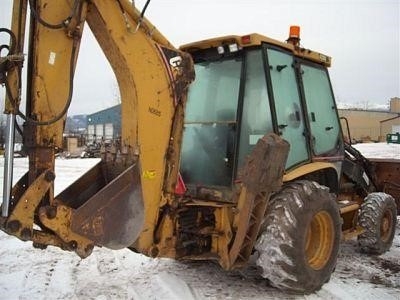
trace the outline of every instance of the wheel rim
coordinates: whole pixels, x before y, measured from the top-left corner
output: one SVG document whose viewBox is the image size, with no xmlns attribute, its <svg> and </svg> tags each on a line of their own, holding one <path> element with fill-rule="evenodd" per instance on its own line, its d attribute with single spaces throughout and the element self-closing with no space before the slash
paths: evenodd
<svg viewBox="0 0 400 300">
<path fill-rule="evenodd" d="M 393 225 L 393 218 L 392 213 L 390 210 L 386 210 L 382 218 L 380 230 L 381 237 L 382 241 L 387 242 L 390 238 Z"/>
<path fill-rule="evenodd" d="M 331 256 L 332 251 L 334 242 L 335 231 L 332 218 L 329 213 L 325 211 L 321 211 L 314 215 L 307 229 L 306 241 L 305 250 L 309 266 L 315 270 L 319 270 L 323 268 L 328 262 Z"/>
</svg>

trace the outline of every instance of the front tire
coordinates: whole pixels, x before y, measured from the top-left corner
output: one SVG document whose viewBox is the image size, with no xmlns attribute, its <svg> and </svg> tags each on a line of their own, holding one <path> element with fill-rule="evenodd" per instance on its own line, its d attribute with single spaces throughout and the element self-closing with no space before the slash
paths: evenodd
<svg viewBox="0 0 400 300">
<path fill-rule="evenodd" d="M 334 195 L 330 194 L 328 188 L 311 181 L 297 181 L 285 185 L 282 190 L 271 199 L 267 211 L 261 233 L 255 247 L 259 254 L 257 265 L 263 269 L 263 277 L 268 279 L 277 288 L 299 293 L 310 293 L 318 289 L 329 280 L 336 264 L 340 244 L 341 228 L 341 221 L 338 207 Z"/>
<path fill-rule="evenodd" d="M 394 237 L 397 219 L 397 210 L 395 201 L 393 197 L 385 193 L 370 193 L 365 199 L 361 206 L 359 220 L 359 225 L 365 229 L 365 232 L 358 236 L 358 241 L 362 252 L 373 254 L 382 254 L 387 251 L 391 247 Z"/>
</svg>

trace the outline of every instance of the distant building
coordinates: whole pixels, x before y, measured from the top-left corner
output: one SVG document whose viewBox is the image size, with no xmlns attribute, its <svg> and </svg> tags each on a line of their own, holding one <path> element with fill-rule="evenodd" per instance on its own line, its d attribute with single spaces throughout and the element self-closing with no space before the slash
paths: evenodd
<svg viewBox="0 0 400 300">
<path fill-rule="evenodd" d="M 400 99 L 399 97 L 395 97 L 391 99 L 390 104 L 390 110 L 391 112 L 400 113 Z"/>
<path fill-rule="evenodd" d="M 390 111 L 394 113 L 397 113 L 397 116 L 394 116 L 390 118 L 380 121 L 381 125 L 381 132 L 384 133 L 391 133 L 393 134 L 400 133 L 400 97 L 396 97 L 391 99 L 390 106 Z"/>
<path fill-rule="evenodd" d="M 91 143 L 96 142 L 105 141 L 115 139 L 119 137 L 121 133 L 121 105 L 118 105 L 111 107 L 89 115 L 87 115 L 87 142 Z"/>
<path fill-rule="evenodd" d="M 400 131 L 400 98 L 396 97 L 391 99 L 390 104 L 390 110 L 388 111 L 369 110 L 351 109 L 339 109 L 339 116 L 344 117 L 348 120 L 351 138 L 360 141 L 386 141 L 386 134 L 391 133 L 395 133 Z M 345 136 L 347 136 L 345 124 L 346 123 L 342 122 Z"/>
<path fill-rule="evenodd" d="M 75 115 L 67 117 L 64 132 L 65 135 L 71 136 L 82 135 L 86 134 L 87 126 L 87 116 L 85 115 Z"/>
</svg>

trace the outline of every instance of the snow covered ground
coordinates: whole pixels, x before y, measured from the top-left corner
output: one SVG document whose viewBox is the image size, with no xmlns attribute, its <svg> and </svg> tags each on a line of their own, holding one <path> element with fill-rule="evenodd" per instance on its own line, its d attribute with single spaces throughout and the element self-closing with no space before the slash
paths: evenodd
<svg viewBox="0 0 400 300">
<path fill-rule="evenodd" d="M 329 283 L 325 284 L 321 290 L 311 295 L 301 296 L 284 293 L 269 286 L 267 282 L 259 277 L 255 268 L 251 267 L 241 271 L 227 272 L 214 263 L 202 262 L 178 262 L 168 259 L 152 259 L 125 249 L 114 251 L 103 248 L 96 248 L 91 256 L 82 260 L 74 254 L 51 247 L 45 250 L 34 249 L 29 242 L 22 242 L 0 231 L 0 299 L 168 299 L 308 299 L 400 299 L 400 225 L 398 224 L 394 243 L 390 251 L 380 256 L 369 256 L 359 253 L 356 241 L 347 242 L 342 245 L 336 269 Z M 96 163 L 97 159 L 56 159 L 56 180 L 55 189 L 56 193 L 61 191 L 84 171 Z M 400 145 L 374 144 L 361 144 L 355 146 L 368 157 L 377 157 L 400 158 Z M 27 158 L 15 158 L 14 179 L 19 177 L 27 170 Z M 0 160 L 1 171 L 3 167 L 3 160 Z"/>
</svg>

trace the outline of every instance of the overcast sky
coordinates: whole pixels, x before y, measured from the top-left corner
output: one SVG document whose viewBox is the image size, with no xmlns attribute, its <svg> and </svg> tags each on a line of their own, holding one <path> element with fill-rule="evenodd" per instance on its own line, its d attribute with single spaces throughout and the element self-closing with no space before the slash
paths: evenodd
<svg viewBox="0 0 400 300">
<path fill-rule="evenodd" d="M 176 46 L 198 40 L 222 35 L 235 34 L 239 35 L 256 32 L 282 41 L 287 38 L 289 25 L 301 25 L 301 43 L 303 47 L 324 53 L 333 57 L 333 62 L 330 72 L 336 100 L 343 103 L 356 103 L 368 106 L 374 104 L 387 104 L 391 97 L 400 97 L 400 0 L 240 0 L 152 0 L 146 12 L 147 18 Z M 91 35 L 86 32 L 81 47 L 75 79 L 74 97 L 69 114 L 92 113 L 116 104 L 118 92 L 116 80 L 107 61 Z M 0 0 L 0 27 L 9 27 L 12 0 Z M 135 0 L 137 7 L 142 8 L 146 0 Z"/>
</svg>

